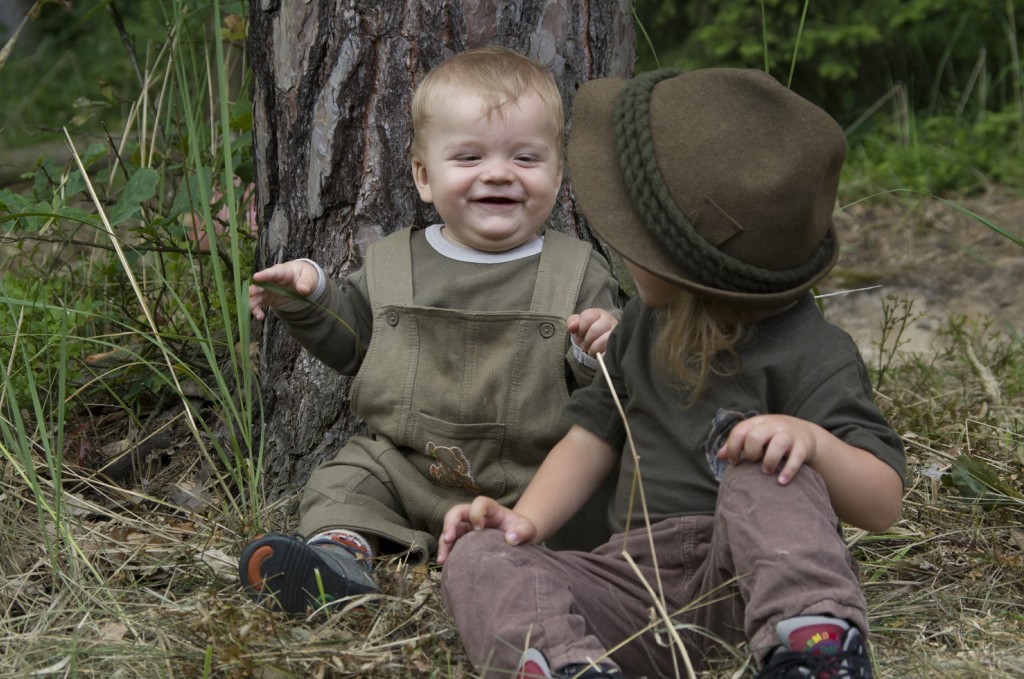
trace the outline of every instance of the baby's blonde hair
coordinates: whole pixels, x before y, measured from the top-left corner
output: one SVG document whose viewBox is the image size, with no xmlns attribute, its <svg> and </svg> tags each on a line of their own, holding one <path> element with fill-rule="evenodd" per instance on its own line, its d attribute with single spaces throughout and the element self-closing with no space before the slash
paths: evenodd
<svg viewBox="0 0 1024 679">
<path fill-rule="evenodd" d="M 687 405 L 692 405 L 700 398 L 713 376 L 726 376 L 734 373 L 739 367 L 739 358 L 736 347 L 743 337 L 748 319 L 733 309 L 682 291 L 668 306 L 658 309 L 661 316 L 660 330 L 655 340 L 655 356 L 660 365 L 688 391 Z"/>
<path fill-rule="evenodd" d="M 447 59 L 428 73 L 414 94 L 411 107 L 413 124 L 412 156 L 421 157 L 427 129 L 434 115 L 443 110 L 447 98 L 455 91 L 467 91 L 483 98 L 490 112 L 500 114 L 507 105 L 515 103 L 524 96 L 535 92 L 550 109 L 551 115 L 557 126 L 556 148 L 561 152 L 564 135 L 564 111 L 560 93 L 551 73 L 538 62 L 504 47 L 491 45 L 465 51 Z"/>
</svg>

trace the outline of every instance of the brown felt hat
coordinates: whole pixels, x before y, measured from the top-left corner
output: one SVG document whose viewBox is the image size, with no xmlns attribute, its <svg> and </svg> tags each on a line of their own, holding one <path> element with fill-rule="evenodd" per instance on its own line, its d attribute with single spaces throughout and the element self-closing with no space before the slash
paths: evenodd
<svg viewBox="0 0 1024 679">
<path fill-rule="evenodd" d="M 759 70 L 719 68 L 687 72 L 656 71 L 630 79 L 608 78 L 584 82 L 574 100 L 568 160 L 572 189 L 594 231 L 622 256 L 654 274 L 703 297 L 743 306 L 778 307 L 803 295 L 832 268 L 839 253 L 832 218 L 846 146 L 844 132 L 828 114 Z"/>
</svg>

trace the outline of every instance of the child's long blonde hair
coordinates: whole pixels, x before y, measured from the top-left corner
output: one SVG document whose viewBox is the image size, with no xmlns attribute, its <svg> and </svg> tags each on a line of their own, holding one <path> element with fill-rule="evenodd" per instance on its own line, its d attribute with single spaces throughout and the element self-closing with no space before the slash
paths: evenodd
<svg viewBox="0 0 1024 679">
<path fill-rule="evenodd" d="M 749 316 L 730 307 L 704 300 L 683 290 L 669 305 L 658 310 L 661 315 L 660 329 L 655 341 L 655 357 L 659 364 L 688 391 L 687 405 L 691 405 L 699 399 L 713 376 L 725 376 L 735 373 L 739 366 L 739 358 L 736 347 L 743 337 Z"/>
</svg>

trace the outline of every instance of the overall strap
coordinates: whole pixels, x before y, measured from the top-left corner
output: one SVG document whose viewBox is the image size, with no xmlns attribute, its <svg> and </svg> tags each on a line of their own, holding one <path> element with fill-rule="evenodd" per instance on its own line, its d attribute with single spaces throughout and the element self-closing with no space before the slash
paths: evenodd
<svg viewBox="0 0 1024 679">
<path fill-rule="evenodd" d="M 404 228 L 369 246 L 365 263 L 366 277 L 371 307 L 375 312 L 384 306 L 410 306 L 413 302 L 412 269 L 410 242 L 412 228 Z"/>
<path fill-rule="evenodd" d="M 543 245 L 531 308 L 533 312 L 549 314 L 564 319 L 575 311 L 577 300 L 591 252 L 590 244 L 549 228 L 545 233 Z"/>
</svg>

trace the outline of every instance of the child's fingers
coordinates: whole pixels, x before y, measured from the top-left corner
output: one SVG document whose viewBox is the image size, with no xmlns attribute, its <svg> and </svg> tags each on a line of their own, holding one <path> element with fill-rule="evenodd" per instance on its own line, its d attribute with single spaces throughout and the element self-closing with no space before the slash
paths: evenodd
<svg viewBox="0 0 1024 679">
<path fill-rule="evenodd" d="M 437 561 L 438 564 L 444 564 L 447 558 L 458 539 L 470 531 L 466 524 L 460 524 L 453 527 L 446 527 L 442 533 L 439 542 Z"/>
<path fill-rule="evenodd" d="M 266 291 L 262 288 L 256 285 L 251 285 L 248 290 L 250 311 L 256 319 L 262 321 L 266 317 L 263 308 L 267 303 L 266 298 Z"/>
<path fill-rule="evenodd" d="M 508 544 L 513 546 L 532 542 L 536 534 L 536 529 L 532 522 L 522 519 L 510 527 L 505 533 L 505 539 Z"/>
<path fill-rule="evenodd" d="M 761 459 L 763 452 L 763 443 L 759 443 L 754 427 L 753 419 L 740 422 L 734 426 L 719 453 L 719 457 L 726 459 L 734 466 L 746 461 L 755 462 Z"/>
<path fill-rule="evenodd" d="M 473 530 L 481 530 L 494 524 L 494 519 L 502 508 L 499 504 L 489 497 L 481 496 L 477 496 L 469 506 L 467 517 L 468 523 Z"/>
<path fill-rule="evenodd" d="M 296 292 L 301 295 L 305 295 L 311 292 L 317 281 L 318 276 L 315 269 L 306 262 L 296 261 L 290 261 L 274 265 L 253 275 L 254 283 L 270 283 Z"/>
<path fill-rule="evenodd" d="M 778 480 L 779 484 L 784 485 L 788 484 L 794 477 L 802 466 L 803 462 L 802 456 L 789 456 L 778 475 Z"/>
<path fill-rule="evenodd" d="M 442 564 L 447 557 L 456 541 L 472 529 L 469 519 L 470 504 L 458 504 L 449 509 L 445 516 L 442 527 L 442 533 L 439 540 L 438 563 Z"/>
</svg>

